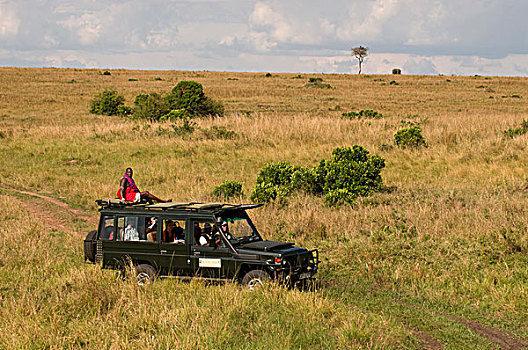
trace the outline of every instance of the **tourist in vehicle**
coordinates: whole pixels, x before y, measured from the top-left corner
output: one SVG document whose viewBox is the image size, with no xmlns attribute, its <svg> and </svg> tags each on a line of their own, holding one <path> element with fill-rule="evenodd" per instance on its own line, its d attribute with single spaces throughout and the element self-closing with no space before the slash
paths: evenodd
<svg viewBox="0 0 528 350">
<path fill-rule="evenodd" d="M 123 239 L 125 241 L 138 241 L 139 239 L 139 234 L 136 228 L 135 228 L 133 219 L 128 218 L 127 222 L 127 226 L 124 230 L 124 234 Z"/>
<path fill-rule="evenodd" d="M 162 242 L 167 243 L 176 243 L 180 244 L 184 243 L 184 230 L 178 223 L 173 221 L 174 220 L 168 220 L 166 221 L 165 222 L 165 229 L 162 234 Z"/>
<path fill-rule="evenodd" d="M 201 246 L 205 246 L 218 245 L 220 242 L 220 237 L 219 235 L 215 235 L 215 239 L 212 245 L 211 242 L 212 240 L 213 242 L 212 228 L 211 224 L 207 223 L 205 223 L 203 228 L 199 237 L 195 234 L 196 242 Z"/>
<path fill-rule="evenodd" d="M 133 171 L 129 166 L 126 170 L 120 182 L 120 187 L 117 193 L 117 197 L 127 202 L 137 203 L 144 199 L 150 202 L 155 201 L 164 203 L 169 202 L 172 200 L 165 201 L 153 195 L 147 191 L 141 192 L 136 185 L 132 177 L 133 175 Z"/>
<path fill-rule="evenodd" d="M 157 218 L 153 217 L 151 217 L 148 223 L 145 231 L 147 236 L 147 240 L 150 241 L 154 242 L 156 241 L 157 225 Z"/>
<path fill-rule="evenodd" d="M 162 238 L 162 242 L 167 243 L 173 243 L 175 240 L 176 227 L 175 223 L 171 220 L 167 220 L 166 222 L 165 220 L 165 230 L 163 231 Z"/>
<path fill-rule="evenodd" d="M 199 222 L 194 222 L 193 226 L 193 230 L 194 244 L 196 245 L 200 245 L 200 239 L 202 235 L 202 230 L 200 227 L 200 226 Z"/>
<path fill-rule="evenodd" d="M 221 225 L 221 229 L 224 234 L 225 235 L 227 239 L 231 240 L 235 238 L 234 237 L 229 231 L 228 223 L 225 221 L 223 221 Z"/>
</svg>

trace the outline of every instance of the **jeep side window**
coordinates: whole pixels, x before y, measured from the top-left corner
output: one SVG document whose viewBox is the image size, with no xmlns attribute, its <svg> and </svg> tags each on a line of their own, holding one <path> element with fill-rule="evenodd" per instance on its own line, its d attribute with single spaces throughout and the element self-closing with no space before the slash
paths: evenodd
<svg viewBox="0 0 528 350">
<path fill-rule="evenodd" d="M 164 219 L 163 222 L 162 239 L 162 243 L 168 243 L 185 244 L 185 220 L 169 219 Z"/>
<path fill-rule="evenodd" d="M 139 232 L 142 227 L 143 234 L 144 232 L 144 217 L 141 228 L 140 226 L 140 218 L 136 216 L 127 216 L 125 217 L 118 217 L 118 229 L 117 240 L 122 241 L 140 241 L 140 236 Z"/>
<path fill-rule="evenodd" d="M 212 247 L 216 245 L 213 240 L 212 228 L 213 230 L 213 223 L 211 222 L 193 221 L 193 232 L 192 236 L 193 238 L 193 246 L 210 246 Z"/>
<path fill-rule="evenodd" d="M 158 227 L 159 218 L 157 217 L 147 217 L 145 223 L 145 239 L 150 242 L 155 242 L 157 241 Z"/>
<path fill-rule="evenodd" d="M 114 220 L 114 216 L 112 215 L 105 215 L 102 220 L 101 232 L 100 233 L 99 239 L 104 240 L 114 240 L 116 235 L 115 236 Z"/>
</svg>

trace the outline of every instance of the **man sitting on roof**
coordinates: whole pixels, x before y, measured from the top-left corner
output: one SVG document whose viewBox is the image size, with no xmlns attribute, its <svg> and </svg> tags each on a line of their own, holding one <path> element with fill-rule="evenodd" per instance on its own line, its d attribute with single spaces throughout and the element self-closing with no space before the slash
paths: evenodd
<svg viewBox="0 0 528 350">
<path fill-rule="evenodd" d="M 117 197 L 122 200 L 126 202 L 130 202 L 137 203 L 142 199 L 146 199 L 148 201 L 156 201 L 164 203 L 171 200 L 166 201 L 159 198 L 149 193 L 148 191 L 140 192 L 133 179 L 132 178 L 133 174 L 133 170 L 129 167 L 127 168 L 123 177 L 120 181 L 120 187 L 117 193 Z"/>
</svg>

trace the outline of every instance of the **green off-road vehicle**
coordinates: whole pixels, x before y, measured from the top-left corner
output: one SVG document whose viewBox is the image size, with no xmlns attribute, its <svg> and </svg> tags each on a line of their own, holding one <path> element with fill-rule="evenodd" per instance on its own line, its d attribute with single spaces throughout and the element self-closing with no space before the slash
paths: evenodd
<svg viewBox="0 0 528 350">
<path fill-rule="evenodd" d="M 237 281 L 251 288 L 273 280 L 291 287 L 306 285 L 307 281 L 312 281 L 318 269 L 319 260 L 318 251 L 297 247 L 292 243 L 263 240 L 246 211 L 262 206 L 259 204 L 244 204 L 238 205 L 214 203 L 190 203 L 126 204 L 118 200 L 96 200 L 100 208 L 100 220 L 98 230 L 90 232 L 84 242 L 85 261 L 101 264 L 103 268 L 116 269 L 125 273 L 127 266 L 133 265 L 139 284 L 149 283 L 158 277 L 175 277 L 184 279 L 198 277 L 210 280 L 222 280 Z"/>
</svg>

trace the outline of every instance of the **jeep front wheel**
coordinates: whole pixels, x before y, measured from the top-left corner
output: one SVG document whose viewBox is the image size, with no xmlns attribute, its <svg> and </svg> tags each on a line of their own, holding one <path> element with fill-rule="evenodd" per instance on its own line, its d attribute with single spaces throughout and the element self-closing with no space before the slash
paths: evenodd
<svg viewBox="0 0 528 350">
<path fill-rule="evenodd" d="M 142 286 L 147 285 L 153 283 L 156 277 L 156 271 L 154 267 L 148 264 L 141 264 L 135 267 L 135 268 L 137 280 L 137 285 Z"/>
<path fill-rule="evenodd" d="M 270 276 L 265 271 L 259 270 L 251 270 L 245 274 L 242 280 L 242 285 L 247 286 L 249 290 L 253 290 L 256 288 L 263 286 L 265 284 L 270 282 L 271 280 Z"/>
</svg>

